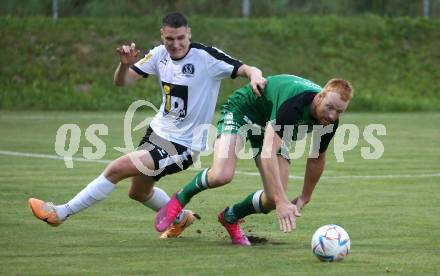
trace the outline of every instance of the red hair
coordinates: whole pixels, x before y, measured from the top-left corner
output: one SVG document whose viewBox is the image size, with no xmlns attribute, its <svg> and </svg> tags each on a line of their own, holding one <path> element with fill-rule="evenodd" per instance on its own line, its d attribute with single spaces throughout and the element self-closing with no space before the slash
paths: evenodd
<svg viewBox="0 0 440 276">
<path fill-rule="evenodd" d="M 322 91 L 324 97 L 327 93 L 332 92 L 339 94 L 341 99 L 346 102 L 350 100 L 352 100 L 351 99 L 353 95 L 353 89 L 351 85 L 348 81 L 341 79 L 332 79 L 327 82 Z"/>
</svg>

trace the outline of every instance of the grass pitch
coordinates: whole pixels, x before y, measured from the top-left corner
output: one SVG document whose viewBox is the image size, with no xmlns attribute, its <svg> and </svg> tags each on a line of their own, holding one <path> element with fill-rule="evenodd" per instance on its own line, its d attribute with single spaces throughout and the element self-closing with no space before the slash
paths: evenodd
<svg viewBox="0 0 440 276">
<path fill-rule="evenodd" d="M 59 275 L 76 274 L 101 275 L 105 274 L 198 275 L 378 275 L 382 274 L 421 275 L 440 273 L 440 148 L 438 144 L 440 133 L 437 125 L 440 118 L 440 113 L 395 113 L 385 114 L 353 113 L 343 116 L 342 123 L 356 123 L 362 133 L 364 126 L 371 123 L 383 123 L 387 129 L 387 136 L 376 136 L 384 144 L 385 152 L 380 160 L 363 160 L 360 147 L 369 145 L 362 138 L 355 148 L 344 155 L 345 163 L 337 163 L 331 146 L 328 152 L 327 169 L 316 189 L 313 200 L 303 211 L 296 231 L 287 235 L 279 232 L 275 214 L 249 216 L 243 228 L 248 234 L 268 239 L 267 243 L 247 248 L 232 247 L 225 231 L 216 220 L 216 214 L 225 206 L 238 201 L 251 192 L 261 187 L 260 178 L 246 173 L 256 171 L 253 161 L 240 159 L 234 181 L 228 186 L 200 194 L 187 206 L 201 215 L 202 219 L 189 228 L 180 239 L 160 240 L 153 226 L 154 213 L 127 197 L 128 180 L 123 181 L 108 199 L 73 217 L 57 228 L 53 228 L 35 219 L 27 205 L 27 197 L 37 197 L 60 204 L 66 202 L 104 169 L 104 163 L 74 161 L 74 167 L 68 170 L 62 160 L 7 155 L 5 151 L 33 154 L 56 155 L 54 149 L 56 131 L 64 123 L 77 123 L 82 131 L 80 150 L 74 157 L 82 158 L 82 147 L 91 146 L 84 137 L 85 129 L 94 122 L 108 125 L 109 135 L 100 137 L 108 147 L 104 159 L 111 160 L 120 155 L 113 147 L 123 145 L 123 113 L 11 112 L 1 111 L 0 116 L 0 222 L 0 275 Z M 353 241 L 350 255 L 341 263 L 321 263 L 311 254 L 310 241 L 312 234 L 318 227 L 328 223 L 335 223 L 345 227 Z M 197 171 L 189 170 L 160 180 L 158 185 L 170 194 L 191 179 Z M 305 157 L 292 162 L 290 175 L 303 176 Z M 291 178 L 289 194 L 292 199 L 302 188 L 302 179 Z M 203 157 L 202 162 L 203 168 L 209 165 L 211 157 Z M 136 144 L 144 130 L 134 133 Z"/>
</svg>

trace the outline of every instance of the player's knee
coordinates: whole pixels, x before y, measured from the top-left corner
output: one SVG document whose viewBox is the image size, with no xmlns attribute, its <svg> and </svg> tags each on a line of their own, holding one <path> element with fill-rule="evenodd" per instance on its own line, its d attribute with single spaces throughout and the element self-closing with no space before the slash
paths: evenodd
<svg viewBox="0 0 440 276">
<path fill-rule="evenodd" d="M 116 160 L 112 162 L 111 162 L 105 171 L 105 176 L 109 179 L 117 179 L 121 177 L 124 171 L 122 164 Z"/>
<path fill-rule="evenodd" d="M 128 193 L 128 197 L 131 199 L 138 201 L 142 201 L 142 200 L 138 193 L 135 192 L 131 190 L 129 190 Z"/>
<path fill-rule="evenodd" d="M 214 172 L 209 182 L 209 185 L 216 186 L 220 186 L 225 185 L 231 182 L 234 176 L 234 172 L 222 171 L 220 172 Z"/>
<path fill-rule="evenodd" d="M 104 172 L 104 174 L 111 182 L 115 183 L 115 184 L 124 179 L 128 177 L 135 176 L 139 174 L 139 172 L 135 166 L 133 164 L 129 156 L 125 156 L 121 157 L 111 162 L 107 167 Z"/>
</svg>

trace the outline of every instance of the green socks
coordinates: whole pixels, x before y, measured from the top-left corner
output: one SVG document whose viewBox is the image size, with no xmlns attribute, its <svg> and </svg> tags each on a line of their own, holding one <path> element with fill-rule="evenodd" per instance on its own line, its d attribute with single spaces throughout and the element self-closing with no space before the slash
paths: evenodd
<svg viewBox="0 0 440 276">
<path fill-rule="evenodd" d="M 261 197 L 264 190 L 259 190 L 250 194 L 242 201 L 232 206 L 227 208 L 224 215 L 225 219 L 228 223 L 237 223 L 238 220 L 247 216 L 251 214 L 260 213 L 268 213 L 262 208 L 262 204 Z M 208 169 L 205 169 L 197 174 L 188 184 L 183 187 L 184 188 L 175 195 L 180 204 L 184 206 L 189 203 L 192 197 L 204 190 L 208 189 Z"/>
<path fill-rule="evenodd" d="M 182 190 L 177 193 L 176 197 L 180 204 L 184 206 L 190 201 L 193 196 L 204 190 L 208 188 L 208 169 L 205 169 L 196 175 L 188 184 L 184 186 Z"/>
<path fill-rule="evenodd" d="M 264 190 L 259 190 L 247 196 L 243 201 L 232 206 L 227 208 L 225 212 L 225 220 L 229 223 L 237 223 L 238 220 L 247 216 L 251 214 L 260 213 L 267 213 L 262 208 L 261 196 Z"/>
</svg>

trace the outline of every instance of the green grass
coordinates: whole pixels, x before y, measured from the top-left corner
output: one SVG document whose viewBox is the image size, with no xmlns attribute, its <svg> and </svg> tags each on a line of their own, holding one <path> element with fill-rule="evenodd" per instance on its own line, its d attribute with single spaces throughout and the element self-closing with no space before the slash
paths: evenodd
<svg viewBox="0 0 440 276">
<path fill-rule="evenodd" d="M 97 163 L 74 162 L 74 169 L 66 169 L 64 161 L 0 155 L 0 275 L 69 275 L 139 274 L 164 275 L 366 275 L 394 274 L 403 275 L 434 275 L 440 271 L 440 209 L 439 196 L 440 150 L 438 143 L 440 132 L 436 124 L 440 118 L 440 113 L 391 113 L 387 114 L 349 113 L 344 116 L 343 123 L 357 124 L 362 131 L 364 126 L 371 123 L 383 123 L 387 128 L 387 135 L 379 138 L 385 146 L 384 156 L 378 160 L 365 160 L 361 158 L 360 147 L 369 145 L 362 139 L 357 147 L 344 155 L 345 163 L 336 163 L 332 146 L 329 150 L 327 169 L 317 188 L 312 203 L 304 209 L 295 232 L 286 235 L 279 231 L 274 214 L 249 216 L 244 225 L 245 232 L 268 239 L 268 244 L 239 249 L 231 245 L 224 231 L 216 221 L 216 213 L 227 205 L 237 201 L 261 186 L 259 177 L 237 174 L 233 182 L 226 187 L 202 193 L 188 205 L 203 217 L 187 230 L 182 238 L 161 241 L 153 227 L 154 213 L 127 197 L 128 181 L 123 181 L 107 200 L 71 218 L 58 228 L 52 228 L 34 218 L 27 205 L 27 198 L 32 196 L 59 203 L 67 201 L 105 168 L 105 164 Z M 55 134 L 59 126 L 66 123 L 78 123 L 84 133 L 86 127 L 93 123 L 106 123 L 110 134 L 101 138 L 107 145 L 106 160 L 119 156 L 112 146 L 123 146 L 123 113 L 87 112 L 14 112 L 0 111 L 0 150 L 54 155 Z M 317 227 L 328 223 L 340 223 L 348 232 L 352 240 L 352 253 L 341 263 L 323 264 L 310 254 L 310 238 Z M 163 179 L 158 185 L 170 193 L 191 179 L 196 171 L 190 170 Z M 304 158 L 292 162 L 290 174 L 302 175 L 305 162 Z M 255 172 L 253 161 L 240 159 L 237 170 L 244 172 Z M 294 179 L 289 182 L 291 197 L 295 196 L 302 186 L 301 180 Z M 208 166 L 211 158 L 203 158 L 202 165 Z M 91 146 L 82 136 L 82 146 Z M 134 136 L 139 139 L 143 131 L 137 131 Z"/>
<path fill-rule="evenodd" d="M 345 78 L 354 85 L 355 95 L 350 106 L 351 111 L 393 111 L 440 110 L 440 57 L 438 47 L 440 40 L 440 20 L 419 18 L 389 18 L 370 15 L 349 17 L 294 15 L 281 18 L 267 18 L 249 19 L 194 16 L 190 17 L 193 41 L 215 46 L 251 65 L 258 66 L 267 75 L 287 73 L 301 76 L 323 85 L 331 78 Z M 134 41 L 143 54 L 153 47 L 161 43 L 159 32 L 161 16 L 145 16 L 141 18 L 89 18 L 85 17 L 71 18 L 62 18 L 56 23 L 46 17 L 0 17 L 0 61 L 0 108 L 16 110 L 125 110 L 126 103 L 139 99 L 147 99 L 158 105 L 161 100 L 159 87 L 154 77 L 139 82 L 128 88 L 120 88 L 113 85 L 112 78 L 119 60 L 115 49 L 124 43 Z M 240 78 L 236 80 L 223 80 L 218 103 L 223 103 L 231 92 L 247 82 Z"/>
</svg>

